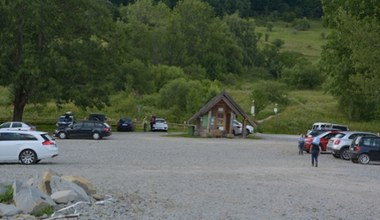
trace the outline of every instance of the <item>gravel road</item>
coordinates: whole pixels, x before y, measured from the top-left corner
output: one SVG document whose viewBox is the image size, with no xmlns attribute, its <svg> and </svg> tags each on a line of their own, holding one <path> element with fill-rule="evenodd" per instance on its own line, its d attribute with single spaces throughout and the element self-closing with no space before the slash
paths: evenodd
<svg viewBox="0 0 380 220">
<path fill-rule="evenodd" d="M 201 219 L 212 220 L 237 219 L 241 220 L 262 219 L 380 219 L 380 213 L 378 207 L 380 203 L 380 185 L 379 164 L 361 165 L 337 159 L 328 154 L 321 154 L 319 168 L 311 167 L 310 154 L 298 155 L 297 136 L 287 135 L 256 135 L 258 139 L 192 138 L 170 137 L 163 133 L 115 133 L 111 136 L 100 141 L 90 140 L 57 140 L 61 152 L 58 157 L 43 161 L 39 164 L 30 166 L 15 164 L 0 164 L 0 181 L 5 182 L 17 179 L 25 180 L 41 173 L 48 168 L 65 175 L 80 175 L 90 180 L 101 193 L 110 195 L 114 200 L 112 204 L 94 207 L 86 210 L 80 219 L 180 219 L 188 220 Z"/>
</svg>

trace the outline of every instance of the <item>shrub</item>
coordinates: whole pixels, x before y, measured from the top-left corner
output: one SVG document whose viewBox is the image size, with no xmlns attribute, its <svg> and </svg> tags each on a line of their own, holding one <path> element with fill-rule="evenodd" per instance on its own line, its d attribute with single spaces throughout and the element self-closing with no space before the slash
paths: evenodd
<svg viewBox="0 0 380 220">
<path fill-rule="evenodd" d="M 310 23 L 307 18 L 302 18 L 304 19 L 295 19 L 292 24 L 295 29 L 299 31 L 304 31 L 310 29 L 311 26 Z"/>
<path fill-rule="evenodd" d="M 13 199 L 13 191 L 12 186 L 8 185 L 7 184 L 6 189 L 7 189 L 5 193 L 4 194 L 0 194 L 0 203 L 11 203 L 11 202 Z"/>
</svg>

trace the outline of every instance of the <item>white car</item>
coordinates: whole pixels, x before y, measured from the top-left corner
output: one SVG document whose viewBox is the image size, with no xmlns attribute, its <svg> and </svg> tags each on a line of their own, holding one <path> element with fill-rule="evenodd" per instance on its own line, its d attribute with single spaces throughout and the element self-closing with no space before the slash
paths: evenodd
<svg viewBox="0 0 380 220">
<path fill-rule="evenodd" d="M 233 131 L 232 131 L 234 135 L 241 135 L 242 133 L 242 123 L 236 120 L 233 120 Z M 246 129 L 247 135 L 250 134 L 252 134 L 254 132 L 254 128 L 250 125 L 246 125 Z"/>
<path fill-rule="evenodd" d="M 58 148 L 54 139 L 49 136 L 47 132 L 35 131 L 12 131 L 0 130 L 0 161 L 19 161 L 23 164 L 33 164 L 38 163 L 41 159 L 57 157 L 59 153 Z"/>
<path fill-rule="evenodd" d="M 154 125 L 153 123 L 153 127 L 152 131 L 168 131 L 168 126 L 166 120 L 162 118 L 156 118 Z"/>
<path fill-rule="evenodd" d="M 6 122 L 0 125 L 0 130 L 16 130 L 31 131 L 36 130 L 36 127 L 28 123 L 24 122 L 20 122 L 14 121 L 16 122 Z"/>
</svg>

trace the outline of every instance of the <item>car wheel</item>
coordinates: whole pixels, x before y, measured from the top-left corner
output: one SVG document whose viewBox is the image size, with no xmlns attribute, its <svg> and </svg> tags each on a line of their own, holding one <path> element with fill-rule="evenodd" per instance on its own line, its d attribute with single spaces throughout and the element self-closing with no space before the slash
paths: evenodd
<svg viewBox="0 0 380 220">
<path fill-rule="evenodd" d="M 19 160 L 20 160 L 22 164 L 26 164 L 27 165 L 36 163 L 38 159 L 37 160 L 37 156 L 36 154 L 33 150 L 27 149 L 21 152 L 19 156 Z"/>
<path fill-rule="evenodd" d="M 96 132 L 94 132 L 92 136 L 93 138 L 93 139 L 97 140 L 101 138 L 100 134 Z"/>
<path fill-rule="evenodd" d="M 67 136 L 65 132 L 60 132 L 58 135 L 58 136 L 60 139 L 64 139 L 68 137 Z"/>
<path fill-rule="evenodd" d="M 370 159 L 368 155 L 366 154 L 361 154 L 358 159 L 361 164 L 368 164 L 370 161 Z"/>
<path fill-rule="evenodd" d="M 341 150 L 340 155 L 341 159 L 348 160 L 352 157 L 351 156 L 348 148 L 345 148 Z"/>
<path fill-rule="evenodd" d="M 340 156 L 335 154 L 331 154 L 334 156 L 332 157 L 339 158 L 340 158 Z"/>
</svg>

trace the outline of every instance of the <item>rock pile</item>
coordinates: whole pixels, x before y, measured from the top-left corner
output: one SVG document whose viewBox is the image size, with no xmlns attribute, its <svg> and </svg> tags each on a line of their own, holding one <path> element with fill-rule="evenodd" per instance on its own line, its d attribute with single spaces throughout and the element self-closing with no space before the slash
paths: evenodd
<svg viewBox="0 0 380 220">
<path fill-rule="evenodd" d="M 9 185 L 12 185 L 13 194 L 13 198 L 8 204 L 0 203 L 0 218 L 13 218 L 18 219 L 17 216 L 21 216 L 20 219 L 33 219 L 34 216 L 42 213 L 51 207 L 53 211 L 65 206 L 74 207 L 75 205 L 82 204 L 91 203 L 91 201 L 104 200 L 105 196 L 97 194 L 97 191 L 90 181 L 80 176 L 73 176 L 61 175 L 48 168 L 42 175 L 41 175 L 24 182 L 16 180 L 12 183 L 0 183 L 0 195 L 4 195 L 8 191 Z M 63 211 L 69 208 L 61 208 L 62 212 Z"/>
</svg>

